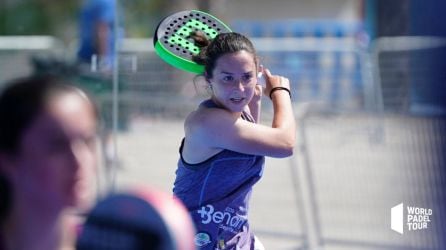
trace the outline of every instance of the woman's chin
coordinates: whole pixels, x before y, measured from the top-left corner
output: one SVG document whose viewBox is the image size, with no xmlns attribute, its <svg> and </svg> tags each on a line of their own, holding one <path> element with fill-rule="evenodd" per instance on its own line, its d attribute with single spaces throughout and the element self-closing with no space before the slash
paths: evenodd
<svg viewBox="0 0 446 250">
<path fill-rule="evenodd" d="M 230 100 L 226 103 L 226 107 L 232 112 L 242 112 L 247 104 L 245 100 L 238 101 L 234 101 Z"/>
</svg>

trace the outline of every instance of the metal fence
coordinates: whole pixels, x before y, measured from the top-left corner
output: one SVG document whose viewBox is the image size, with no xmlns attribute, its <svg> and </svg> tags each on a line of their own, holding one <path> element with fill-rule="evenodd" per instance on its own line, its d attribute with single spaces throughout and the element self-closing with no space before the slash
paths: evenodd
<svg viewBox="0 0 446 250">
<path fill-rule="evenodd" d="M 64 46 L 62 42 L 54 37 L 46 36 L 0 36 L 0 83 L 18 77 L 22 77 L 32 72 L 32 66 L 30 63 L 31 56 L 50 57 L 59 57 L 63 56 Z"/>
<path fill-rule="evenodd" d="M 380 39 L 374 44 L 369 62 L 374 73 L 374 85 L 375 101 L 374 112 L 350 112 L 328 105 L 303 105 L 299 114 L 299 151 L 290 164 L 296 169 L 299 185 L 298 196 L 303 202 L 302 209 L 304 221 L 305 241 L 303 248 L 310 249 L 443 249 L 446 245 L 446 234 L 444 209 L 446 194 L 444 187 L 446 178 L 445 167 L 446 120 L 443 114 L 441 102 L 435 102 L 435 98 L 423 97 L 427 100 L 435 103 L 421 103 L 431 107 L 435 105 L 435 109 L 430 108 L 414 111 L 413 107 L 420 101 L 414 95 L 423 95 L 417 89 L 433 89 L 438 92 L 445 88 L 434 88 L 436 82 L 432 83 L 432 79 L 442 79 L 443 73 L 436 70 L 443 61 L 436 60 L 439 49 L 444 49 L 444 40 L 436 38 L 397 37 Z M 406 231 L 403 236 L 390 229 L 390 209 L 400 203 L 410 206 L 429 208 L 434 211 L 427 229 L 416 231 Z"/>
<path fill-rule="evenodd" d="M 439 37 L 405 37 L 385 37 L 377 39 L 372 46 L 372 56 L 373 64 L 378 66 L 375 69 L 375 83 L 379 91 L 378 99 L 382 109 L 391 112 L 426 115 L 446 115 L 446 93 L 444 85 L 446 78 L 446 73 L 444 69 L 446 66 L 446 39 Z"/>
<path fill-rule="evenodd" d="M 444 119 L 432 117 L 416 117 L 404 115 L 379 115 L 371 113 L 341 113 L 329 108 L 310 108 L 299 118 L 299 150 L 291 164 L 297 169 L 300 190 L 298 194 L 304 201 L 304 217 L 307 221 L 306 226 L 308 249 L 332 249 L 336 247 L 344 249 L 443 249 L 445 232 L 443 206 L 446 195 L 444 191 L 444 133 L 446 128 Z M 431 209 L 435 212 L 428 230 L 407 232 L 404 236 L 390 230 L 390 209 L 399 203 Z"/>
</svg>

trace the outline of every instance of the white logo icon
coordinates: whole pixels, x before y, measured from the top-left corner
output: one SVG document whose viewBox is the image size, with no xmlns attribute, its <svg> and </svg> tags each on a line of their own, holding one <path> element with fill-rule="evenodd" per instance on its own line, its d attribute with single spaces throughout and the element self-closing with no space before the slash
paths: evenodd
<svg viewBox="0 0 446 250">
<path fill-rule="evenodd" d="M 404 222 L 404 210 L 403 203 L 401 203 L 391 208 L 391 229 L 401 234 L 405 233 L 404 232 L 404 226 L 403 228 Z"/>
<path fill-rule="evenodd" d="M 406 224 L 409 231 L 413 231 L 418 230 L 427 229 L 430 222 L 430 216 L 432 216 L 432 209 L 418 207 L 412 206 L 406 206 L 407 212 L 406 220 L 404 220 L 404 205 L 405 204 L 401 203 L 391 208 L 391 229 L 401 234 L 404 234 L 404 224 Z"/>
</svg>

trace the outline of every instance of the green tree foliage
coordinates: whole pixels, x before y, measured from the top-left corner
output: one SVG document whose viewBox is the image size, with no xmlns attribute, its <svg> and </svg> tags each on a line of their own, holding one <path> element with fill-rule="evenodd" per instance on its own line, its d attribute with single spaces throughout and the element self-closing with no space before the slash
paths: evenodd
<svg viewBox="0 0 446 250">
<path fill-rule="evenodd" d="M 30 1 L 18 0 L 14 1 L 10 0 L 4 0 L 0 2 L 0 35 L 54 35 L 64 25 L 73 21 L 76 16 L 77 4 L 76 0 L 55 1 L 53 0 L 34 0 Z"/>
</svg>

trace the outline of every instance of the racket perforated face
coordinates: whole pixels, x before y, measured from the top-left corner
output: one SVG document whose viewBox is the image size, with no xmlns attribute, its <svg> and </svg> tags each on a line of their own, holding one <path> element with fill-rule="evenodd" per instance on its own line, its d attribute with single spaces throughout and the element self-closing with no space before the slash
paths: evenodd
<svg viewBox="0 0 446 250">
<path fill-rule="evenodd" d="M 211 39 L 215 38 L 218 34 L 231 32 L 231 30 L 222 22 L 215 17 L 205 12 L 194 10 L 190 11 L 183 11 L 175 13 L 163 19 L 158 26 L 154 38 L 154 45 L 156 53 L 166 62 L 179 69 L 199 74 L 204 72 L 204 66 L 193 62 L 192 57 L 200 53 L 200 48 L 195 45 L 193 39 L 189 37 L 192 31 L 202 31 L 207 37 Z"/>
</svg>

